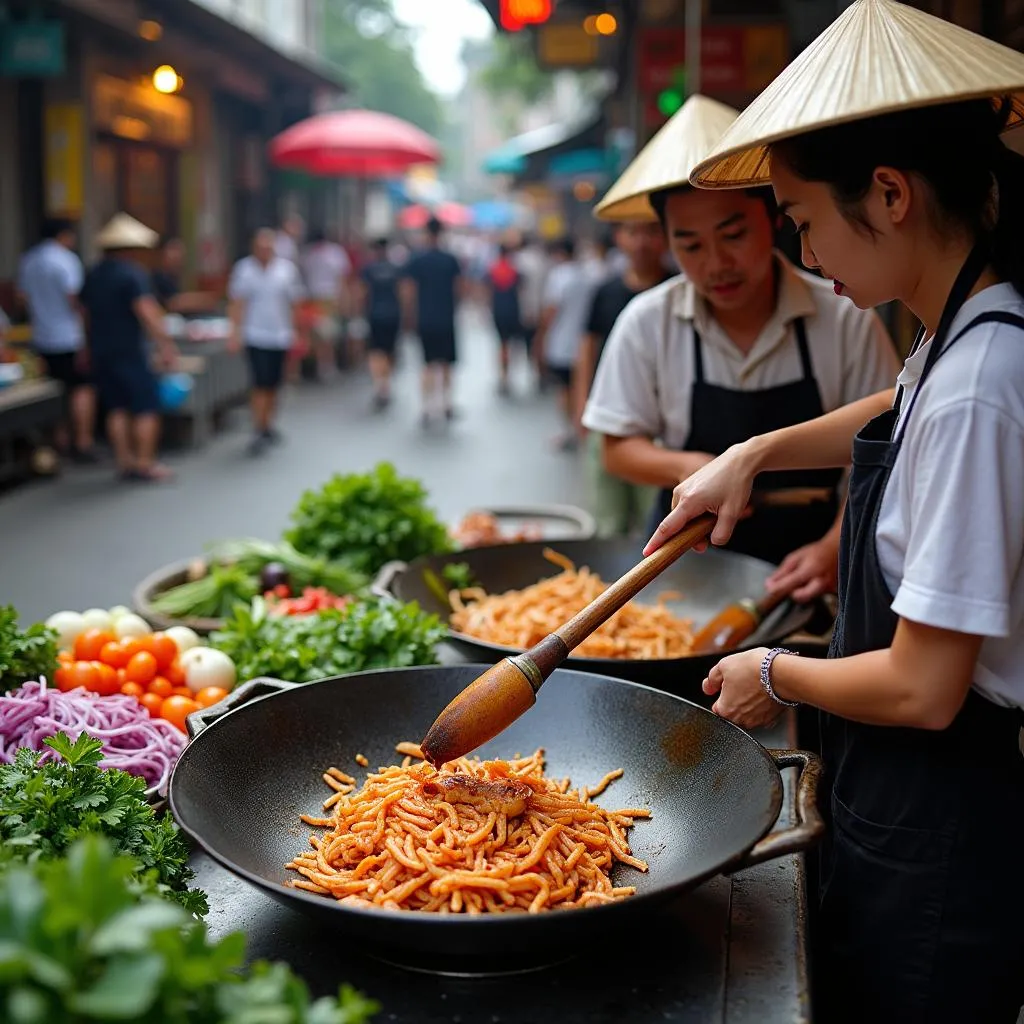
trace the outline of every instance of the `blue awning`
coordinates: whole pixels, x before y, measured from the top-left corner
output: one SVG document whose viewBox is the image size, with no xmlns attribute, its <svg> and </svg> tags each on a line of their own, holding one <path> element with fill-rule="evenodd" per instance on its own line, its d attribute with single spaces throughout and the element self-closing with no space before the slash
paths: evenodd
<svg viewBox="0 0 1024 1024">
<path fill-rule="evenodd" d="M 607 173 L 611 164 L 611 158 L 605 150 L 596 148 L 585 148 L 557 154 L 551 157 L 549 164 L 549 171 L 552 176 L 572 176 Z"/>
<path fill-rule="evenodd" d="M 487 155 L 482 162 L 482 169 L 489 174 L 523 174 L 527 169 L 530 157 L 563 146 L 595 126 L 595 118 L 591 114 L 586 120 L 547 125 L 511 138 Z"/>
</svg>

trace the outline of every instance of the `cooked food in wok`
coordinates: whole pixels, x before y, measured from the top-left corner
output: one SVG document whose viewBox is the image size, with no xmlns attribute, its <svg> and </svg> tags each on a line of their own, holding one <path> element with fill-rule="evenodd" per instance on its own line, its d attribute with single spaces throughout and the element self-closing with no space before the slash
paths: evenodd
<svg viewBox="0 0 1024 1024">
<path fill-rule="evenodd" d="M 543 535 L 543 529 L 538 525 L 526 524 L 517 530 L 503 529 L 498 517 L 490 513 L 477 511 L 467 514 L 453 532 L 453 537 L 461 548 L 470 548 L 494 544 L 526 542 L 539 540 Z"/>
<path fill-rule="evenodd" d="M 609 586 L 586 567 L 577 570 L 573 562 L 547 548 L 543 554 L 550 561 L 564 569 L 562 573 L 520 590 L 511 590 L 501 594 L 489 594 L 479 587 L 452 591 L 449 596 L 453 609 L 449 619 L 452 630 L 487 642 L 520 649 L 528 649 L 558 628 L 598 597 Z M 693 637 L 693 622 L 674 615 L 663 603 L 676 595 L 664 593 L 655 606 L 631 601 L 610 618 L 575 649 L 576 656 L 610 659 L 671 659 L 685 657 L 690 653 Z"/>
<path fill-rule="evenodd" d="M 570 779 L 556 781 L 545 776 L 543 750 L 508 761 L 461 758 L 436 769 L 424 761 L 417 745 L 405 743 L 395 748 L 406 756 L 401 764 L 377 769 L 358 789 L 355 778 L 333 767 L 323 777 L 335 792 L 323 804 L 330 817 L 301 816 L 306 823 L 327 830 L 310 838 L 312 849 L 296 856 L 287 866 L 302 876 L 288 885 L 333 898 L 346 905 L 393 910 L 417 910 L 444 914 L 531 913 L 597 905 L 630 897 L 636 888 L 611 882 L 611 869 L 620 863 L 645 872 L 648 864 L 633 856 L 626 836 L 636 820 L 651 816 L 645 808 L 609 811 L 592 802 L 622 771 L 611 771 L 592 788 L 572 789 Z"/>
</svg>

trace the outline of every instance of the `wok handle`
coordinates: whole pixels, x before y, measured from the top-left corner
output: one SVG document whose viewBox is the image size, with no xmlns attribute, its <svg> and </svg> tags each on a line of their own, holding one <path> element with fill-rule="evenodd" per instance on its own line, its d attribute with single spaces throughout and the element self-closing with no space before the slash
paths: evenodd
<svg viewBox="0 0 1024 1024">
<path fill-rule="evenodd" d="M 229 712 L 254 699 L 291 689 L 301 684 L 269 678 L 258 678 L 241 684 L 220 701 L 210 707 L 201 709 L 187 716 L 186 727 L 190 740 Z"/>
<path fill-rule="evenodd" d="M 779 769 L 797 766 L 799 770 L 795 797 L 795 824 L 781 831 L 769 833 L 760 840 L 728 870 L 730 874 L 773 859 L 808 849 L 821 838 L 825 830 L 825 824 L 818 811 L 817 800 L 818 787 L 822 770 L 822 761 L 816 754 L 801 750 L 767 750 Z"/>
<path fill-rule="evenodd" d="M 380 597 L 394 597 L 392 587 L 397 577 L 408 569 L 408 564 L 400 559 L 386 563 L 380 570 L 370 585 L 371 592 Z"/>
</svg>

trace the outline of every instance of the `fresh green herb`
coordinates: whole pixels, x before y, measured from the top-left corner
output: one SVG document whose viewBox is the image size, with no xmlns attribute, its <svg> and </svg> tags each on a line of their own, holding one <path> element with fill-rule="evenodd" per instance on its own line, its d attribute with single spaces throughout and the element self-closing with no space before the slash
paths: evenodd
<svg viewBox="0 0 1024 1024">
<path fill-rule="evenodd" d="M 151 602 L 152 608 L 159 613 L 174 618 L 223 618 L 230 614 L 237 603 L 248 604 L 258 592 L 258 582 L 256 577 L 239 566 L 214 563 L 201 578 L 172 587 L 156 596 Z"/>
<path fill-rule="evenodd" d="M 476 586 L 477 582 L 471 566 L 465 562 L 447 563 L 442 570 L 442 576 L 452 589 L 463 590 Z"/>
<path fill-rule="evenodd" d="M 240 679 L 270 676 L 294 682 L 304 682 L 365 670 L 437 663 L 436 647 L 446 632 L 437 616 L 424 613 L 416 603 L 403 604 L 390 598 L 371 596 L 353 602 L 343 609 L 324 609 L 305 616 L 269 616 L 265 602 L 257 597 L 250 608 L 238 607 L 222 629 L 209 638 L 211 645 L 227 653 L 235 663 Z"/>
<path fill-rule="evenodd" d="M 57 667 L 57 633 L 40 623 L 31 625 L 23 630 L 19 629 L 17 612 L 13 606 L 0 606 L 0 691 L 9 691 L 28 681 L 44 676 L 52 680 Z"/>
<path fill-rule="evenodd" d="M 227 563 L 234 563 L 256 577 L 269 563 L 280 563 L 287 572 L 290 588 L 293 594 L 300 594 L 308 587 L 323 587 L 338 596 L 357 593 L 368 583 L 368 577 L 344 562 L 334 562 L 302 553 L 287 541 L 275 543 L 253 538 L 224 541 L 213 549 L 213 559 Z"/>
<path fill-rule="evenodd" d="M 126 856 L 117 856 L 108 841 L 91 835 L 70 846 L 66 858 L 11 867 L 0 876 L 0 1019 L 18 1024 L 81 1024 L 117 1021 L 127 1024 L 366 1024 L 380 1006 L 346 985 L 337 998 L 311 999 L 307 986 L 286 965 L 260 962 L 244 969 L 245 936 L 240 931 L 212 940 L 204 924 L 139 885 L 140 863 Z"/>
<path fill-rule="evenodd" d="M 0 863 L 41 858 L 50 859 L 62 855 L 75 840 L 90 832 L 108 836 L 119 852 L 134 856 L 143 871 L 152 873 L 155 884 L 193 914 L 205 914 L 208 910 L 204 892 L 187 887 L 194 874 L 188 866 L 189 850 L 184 838 L 168 814 L 158 815 L 146 800 L 144 779 L 119 770 L 99 768 L 103 743 L 83 733 L 73 744 L 67 735 L 61 732 L 44 741 L 61 759 L 42 761 L 44 754 L 24 748 L 17 751 L 13 764 L 0 765 Z"/>
<path fill-rule="evenodd" d="M 427 505 L 427 492 L 418 480 L 400 477 L 391 463 L 379 463 L 370 474 L 335 475 L 318 490 L 306 490 L 291 515 L 292 527 L 285 536 L 298 550 L 333 561 L 343 562 L 360 572 L 373 576 L 390 560 L 410 561 L 421 555 L 450 552 L 454 545 L 446 527 Z"/>
</svg>

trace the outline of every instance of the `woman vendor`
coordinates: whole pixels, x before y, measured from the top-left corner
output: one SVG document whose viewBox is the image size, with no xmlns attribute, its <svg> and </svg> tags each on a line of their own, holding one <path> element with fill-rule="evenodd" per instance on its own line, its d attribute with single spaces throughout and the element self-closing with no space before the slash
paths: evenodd
<svg viewBox="0 0 1024 1024">
<path fill-rule="evenodd" d="M 890 0 L 858 0 L 743 113 L 690 179 L 696 186 L 733 189 L 770 179 L 778 201 L 801 235 L 803 259 L 861 309 L 898 299 L 923 323 L 920 339 L 891 391 L 735 446 L 674 489 L 674 506 L 647 546 L 648 553 L 705 510 L 718 515 L 711 542 L 727 542 L 759 471 L 846 465 L 853 462 L 840 554 L 839 613 L 828 661 L 760 649 L 725 658 L 703 683 L 718 714 L 747 729 L 765 725 L 788 703 L 820 708 L 831 831 L 822 852 L 815 971 L 816 1021 L 1013 1022 L 1024 998 L 1024 762 L 1020 746 L 1024 675 L 1024 162 L 1001 143 L 1000 134 L 1024 114 L 1024 55 Z"/>
</svg>

